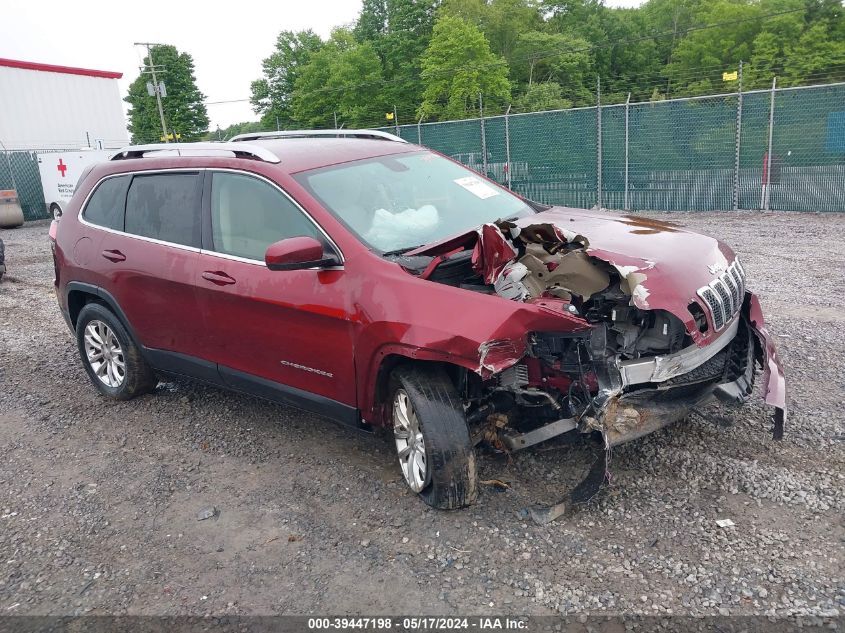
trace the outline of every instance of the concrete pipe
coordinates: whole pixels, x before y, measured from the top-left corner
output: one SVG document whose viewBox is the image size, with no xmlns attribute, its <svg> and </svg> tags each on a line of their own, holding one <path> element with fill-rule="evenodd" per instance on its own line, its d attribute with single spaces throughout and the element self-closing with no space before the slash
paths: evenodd
<svg viewBox="0 0 845 633">
<path fill-rule="evenodd" d="M 0 190 L 0 228 L 14 228 L 20 226 L 24 223 L 24 217 L 16 190 Z"/>
</svg>

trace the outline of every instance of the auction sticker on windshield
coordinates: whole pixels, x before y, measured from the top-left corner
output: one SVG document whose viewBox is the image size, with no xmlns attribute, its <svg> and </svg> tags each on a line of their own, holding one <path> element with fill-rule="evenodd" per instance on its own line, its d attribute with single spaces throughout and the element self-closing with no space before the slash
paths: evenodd
<svg viewBox="0 0 845 633">
<path fill-rule="evenodd" d="M 498 195 L 498 191 L 481 180 L 472 176 L 459 178 L 454 180 L 454 182 L 476 196 L 481 199 L 486 199 Z"/>
</svg>

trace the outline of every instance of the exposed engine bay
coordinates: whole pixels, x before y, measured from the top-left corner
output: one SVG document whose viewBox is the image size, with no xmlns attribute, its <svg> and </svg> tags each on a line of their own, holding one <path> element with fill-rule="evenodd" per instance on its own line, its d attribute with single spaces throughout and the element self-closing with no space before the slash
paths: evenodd
<svg viewBox="0 0 845 633">
<path fill-rule="evenodd" d="M 550 223 L 521 226 L 507 220 L 481 226 L 474 241 L 455 244 L 442 252 L 388 256 L 405 270 L 424 279 L 517 302 L 530 303 L 583 321 L 589 326 L 578 331 L 563 322 L 560 332 L 528 332 L 527 353 L 502 370 L 484 361 L 502 342 L 495 341 L 480 349 L 480 377 L 468 375 L 463 389 L 468 422 L 478 438 L 506 451 L 517 450 L 574 430 L 600 436 L 606 449 L 654 431 L 687 415 L 693 408 L 715 396 L 727 402 L 744 403 L 752 393 L 756 361 L 763 365 L 763 343 L 749 319 L 753 295 L 746 294 L 744 271 L 737 259 L 722 271 L 713 266 L 717 279 L 693 296 L 680 297 L 685 310 L 673 312 L 650 304 L 649 272 L 654 263 L 644 259 L 635 265 L 615 262 L 590 246 L 588 238 Z M 580 493 L 592 495 L 604 479 L 592 473 L 593 482 Z M 784 408 L 775 417 L 775 438 L 782 435 Z"/>
</svg>

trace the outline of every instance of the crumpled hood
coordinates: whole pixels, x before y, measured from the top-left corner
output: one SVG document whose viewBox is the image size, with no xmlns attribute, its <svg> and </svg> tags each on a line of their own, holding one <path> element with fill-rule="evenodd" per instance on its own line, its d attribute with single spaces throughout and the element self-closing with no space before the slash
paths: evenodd
<svg viewBox="0 0 845 633">
<path fill-rule="evenodd" d="M 708 284 L 734 261 L 736 255 L 727 245 L 714 238 L 686 230 L 674 224 L 637 216 L 615 214 L 562 207 L 554 207 L 538 214 L 519 219 L 515 223 L 521 228 L 542 223 L 551 223 L 569 237 L 575 234 L 584 236 L 589 242 L 587 253 L 614 266 L 623 277 L 630 278 L 634 287 L 632 297 L 634 304 L 641 309 L 662 309 L 670 312 L 682 320 L 698 344 L 706 344 L 712 336 L 699 334 L 688 308 L 689 303 L 697 300 L 696 290 Z"/>
<path fill-rule="evenodd" d="M 525 230 L 551 225 L 570 242 L 581 236 L 588 242 L 586 253 L 613 266 L 626 282 L 635 306 L 645 310 L 666 310 L 680 319 L 695 343 L 704 347 L 721 334 L 711 329 L 701 334 L 688 307 L 690 303 L 697 302 L 704 307 L 697 295 L 697 290 L 709 284 L 737 258 L 730 247 L 714 238 L 686 230 L 672 223 L 642 217 L 564 207 L 554 207 L 545 211 L 515 220 L 510 226 Z M 407 255 L 432 255 L 443 254 L 457 247 L 475 248 L 485 254 L 486 278 L 500 275 L 503 264 L 513 257 L 515 251 L 496 225 L 487 224 L 475 230 L 409 251 Z"/>
</svg>

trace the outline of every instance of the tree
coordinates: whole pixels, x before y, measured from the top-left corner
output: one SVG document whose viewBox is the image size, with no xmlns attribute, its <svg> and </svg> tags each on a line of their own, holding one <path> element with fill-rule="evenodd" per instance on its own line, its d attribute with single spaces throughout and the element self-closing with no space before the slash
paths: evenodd
<svg viewBox="0 0 845 633">
<path fill-rule="evenodd" d="M 671 94 L 704 94 L 723 90 L 721 75 L 723 71 L 735 69 L 739 61 L 751 59 L 754 40 L 760 32 L 762 11 L 759 4 L 738 3 L 731 0 L 717 0 L 704 6 L 696 15 L 695 22 L 702 24 L 720 24 L 715 28 L 693 31 L 682 38 L 672 53 L 671 62 L 664 68 L 672 85 Z"/>
<path fill-rule="evenodd" d="M 218 126 L 216 130 L 207 132 L 203 140 L 212 141 L 225 141 L 231 139 L 233 136 L 245 133 L 269 131 L 261 122 L 242 122 L 229 125 L 222 129 Z"/>
<path fill-rule="evenodd" d="M 364 0 L 362 10 L 353 32 L 360 43 L 370 43 L 380 58 L 384 80 L 382 94 L 385 103 L 389 104 L 391 110 L 395 106 L 401 118 L 414 112 L 422 99 L 420 81 L 420 59 L 430 40 L 434 17 L 435 0 Z"/>
<path fill-rule="evenodd" d="M 516 82 L 524 84 L 526 92 L 530 92 L 535 82 L 554 82 L 562 91 L 562 96 L 571 103 L 594 103 L 595 99 L 593 60 L 588 42 L 583 39 L 569 35 L 531 31 L 521 35 L 515 49 L 515 57 L 518 61 L 512 69 L 512 76 Z"/>
<path fill-rule="evenodd" d="M 822 23 L 816 23 L 809 27 L 800 37 L 795 45 L 790 49 L 790 53 L 785 60 L 783 72 L 784 78 L 783 85 L 797 85 L 807 83 L 824 83 L 842 81 L 845 76 L 845 70 L 842 65 L 845 60 L 845 41 L 841 38 L 831 38 L 829 27 Z"/>
<path fill-rule="evenodd" d="M 298 123 L 294 118 L 292 112 L 292 103 L 296 81 L 302 68 L 308 64 L 314 54 L 322 48 L 323 42 L 317 34 L 310 30 L 296 32 L 290 31 L 282 31 L 277 38 L 274 52 L 262 62 L 264 78 L 251 82 L 251 102 L 256 113 L 261 115 L 261 121 L 266 129 L 270 129 L 298 127 Z"/>
<path fill-rule="evenodd" d="M 336 28 L 329 42 L 313 55 L 309 63 L 303 67 L 296 81 L 292 106 L 293 116 L 306 127 L 334 127 L 334 116 L 347 127 L 357 127 L 369 125 L 381 118 L 388 107 L 381 90 L 383 81 L 380 61 L 372 44 L 368 42 L 358 43 L 350 30 Z"/>
<path fill-rule="evenodd" d="M 534 83 L 527 88 L 526 92 L 516 99 L 515 104 L 517 111 L 524 112 L 534 112 L 539 111 L 564 109 L 572 107 L 572 101 L 562 97 L 562 89 L 559 83 L 549 81 Z"/>
<path fill-rule="evenodd" d="M 157 45 L 150 48 L 157 70 L 161 68 L 164 72 L 157 75 L 157 79 L 164 82 L 167 96 L 161 99 L 168 132 L 180 134 L 182 141 L 198 140 L 206 133 L 209 122 L 204 101 L 205 97 L 198 89 L 194 75 L 194 66 L 192 57 L 187 53 L 179 53 L 175 47 L 170 45 Z M 147 83 L 152 81 L 150 75 L 142 74 L 131 83 L 125 101 L 130 104 L 129 117 L 129 128 L 133 143 L 158 142 L 163 133 L 155 96 L 148 95 Z M 144 65 L 149 66 L 149 58 L 144 57 Z"/>
<path fill-rule="evenodd" d="M 483 95 L 485 99 L 507 103 L 510 99 L 510 84 L 508 80 L 508 67 L 505 60 L 493 54 L 488 41 L 476 26 L 458 17 L 440 15 L 435 23 L 431 41 L 422 58 L 423 101 L 418 110 L 418 117 L 463 118 L 477 112 L 479 95 Z"/>
<path fill-rule="evenodd" d="M 359 42 L 363 42 L 367 41 L 374 42 L 384 35 L 387 29 L 388 11 L 388 0 L 363 0 L 361 12 L 354 28 L 353 33 Z"/>
<path fill-rule="evenodd" d="M 541 28 L 542 19 L 536 4 L 529 0 L 491 0 L 482 26 L 482 30 L 489 41 L 493 52 L 504 57 L 510 64 L 514 53 L 514 49 L 522 33 Z"/>
<path fill-rule="evenodd" d="M 473 0 L 444 0 L 440 10 L 441 15 L 448 15 L 461 18 L 477 26 L 484 34 L 490 43 L 491 50 L 496 54 L 501 55 L 510 62 L 520 35 L 525 32 L 541 29 L 542 19 L 537 3 L 532 0 Z"/>
</svg>

